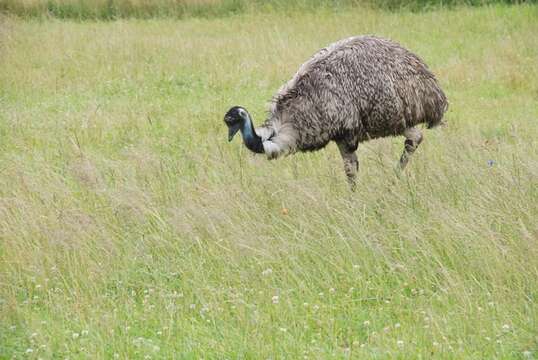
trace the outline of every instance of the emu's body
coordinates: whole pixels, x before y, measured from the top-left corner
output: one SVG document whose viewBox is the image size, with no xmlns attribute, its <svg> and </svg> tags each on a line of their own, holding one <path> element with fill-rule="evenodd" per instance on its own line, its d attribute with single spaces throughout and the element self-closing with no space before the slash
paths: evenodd
<svg viewBox="0 0 538 360">
<path fill-rule="evenodd" d="M 344 160 L 345 170 L 351 185 L 354 185 L 358 163 L 355 153 L 359 142 L 381 137 L 402 135 L 406 137 L 404 152 L 400 160 L 401 168 L 405 167 L 410 156 L 422 140 L 422 135 L 416 125 L 424 123 L 430 128 L 439 124 L 447 107 L 447 101 L 434 76 L 417 56 L 392 41 L 372 36 L 359 36 L 341 40 L 321 50 L 300 67 L 294 77 L 277 92 L 270 106 L 268 118 L 262 126 L 252 131 L 252 120 L 244 109 L 237 107 L 231 109 L 224 119 L 230 127 L 240 108 L 246 114 L 244 124 L 241 129 L 246 146 L 256 152 L 264 152 L 271 159 L 290 152 L 319 150 L 332 141 L 336 142 Z"/>
</svg>

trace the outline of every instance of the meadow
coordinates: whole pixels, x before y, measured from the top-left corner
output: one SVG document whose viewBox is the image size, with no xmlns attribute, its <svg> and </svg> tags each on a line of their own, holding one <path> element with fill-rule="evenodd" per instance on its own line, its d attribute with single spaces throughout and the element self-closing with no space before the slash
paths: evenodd
<svg viewBox="0 0 538 360">
<path fill-rule="evenodd" d="M 365 359 L 538 359 L 538 6 L 494 6 L 435 9 L 427 12 L 388 12 L 360 6 L 339 10 L 321 8 L 306 12 L 251 12 L 214 18 L 89 21 L 0 16 L 0 359 L 116 359 Z M 434 72 L 451 102 L 444 127 L 424 131 L 425 138 L 403 174 L 394 169 L 403 148 L 403 138 L 387 138 L 360 144 L 358 152 L 360 165 L 357 192 L 349 192 L 338 151 L 334 143 L 319 152 L 293 155 L 273 162 L 247 152 L 238 139 L 228 144 L 223 115 L 231 105 L 244 105 L 260 124 L 273 93 L 318 49 L 345 36 L 371 33 L 394 39 L 421 56 Z"/>
<path fill-rule="evenodd" d="M 177 19 L 195 17 L 211 18 L 251 12 L 279 11 L 284 12 L 310 11 L 314 9 L 320 9 L 341 11 L 358 6 L 397 11 L 402 10 L 421 11 L 434 8 L 443 8 L 461 5 L 476 6 L 496 4 L 504 4 L 537 3 L 538 0 L 340 0 L 336 1 L 332 0 L 0 0 L 0 13 L 5 12 L 25 18 L 42 18 L 50 17 L 64 19 L 91 20 L 112 20 L 122 18 L 173 18 Z"/>
</svg>

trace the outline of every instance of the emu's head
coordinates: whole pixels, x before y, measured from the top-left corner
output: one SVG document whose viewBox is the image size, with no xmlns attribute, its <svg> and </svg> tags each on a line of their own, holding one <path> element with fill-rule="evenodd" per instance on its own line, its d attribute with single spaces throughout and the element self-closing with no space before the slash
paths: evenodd
<svg viewBox="0 0 538 360">
<path fill-rule="evenodd" d="M 228 136 L 228 140 L 231 141 L 236 133 L 242 128 L 243 128 L 244 124 L 250 121 L 250 117 L 246 109 L 240 106 L 234 106 L 226 113 L 224 117 L 224 121 L 228 127 L 229 132 Z"/>
</svg>

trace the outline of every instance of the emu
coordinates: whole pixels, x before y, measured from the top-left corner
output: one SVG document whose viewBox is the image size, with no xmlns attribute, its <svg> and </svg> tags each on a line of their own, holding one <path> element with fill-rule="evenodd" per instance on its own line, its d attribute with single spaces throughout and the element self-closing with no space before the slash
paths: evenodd
<svg viewBox="0 0 538 360">
<path fill-rule="evenodd" d="M 254 128 L 251 116 L 245 108 L 236 105 L 226 113 L 224 119 L 229 131 L 229 142 L 240 130 L 245 146 L 255 153 L 265 153 L 269 160 L 299 151 L 313 151 L 323 148 L 331 141 L 336 142 L 344 163 L 344 168 L 351 190 L 355 189 L 356 177 L 359 165 L 356 152 L 359 143 L 376 138 L 401 135 L 405 136 L 404 149 L 399 162 L 402 171 L 424 137 L 417 125 L 424 123 L 428 129 L 440 124 L 448 105 L 446 97 L 427 65 L 417 56 L 393 41 L 373 36 L 357 36 L 338 41 L 320 50 L 301 66 L 293 78 L 280 88 L 271 101 L 267 119 L 261 127 Z"/>
</svg>

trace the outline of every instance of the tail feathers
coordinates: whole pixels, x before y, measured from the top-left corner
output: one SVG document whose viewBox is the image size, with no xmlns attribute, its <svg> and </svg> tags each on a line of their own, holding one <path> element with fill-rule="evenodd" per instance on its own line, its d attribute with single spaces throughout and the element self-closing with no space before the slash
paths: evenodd
<svg viewBox="0 0 538 360">
<path fill-rule="evenodd" d="M 427 123 L 427 128 L 430 129 L 435 127 L 443 123 L 442 119 L 444 114 L 448 109 L 449 104 L 444 94 L 440 91 L 437 101 L 431 104 L 429 111 L 427 113 L 428 118 Z"/>
</svg>

